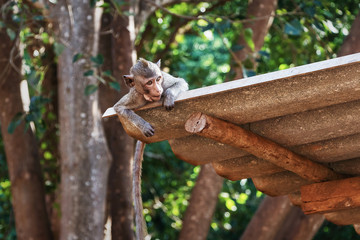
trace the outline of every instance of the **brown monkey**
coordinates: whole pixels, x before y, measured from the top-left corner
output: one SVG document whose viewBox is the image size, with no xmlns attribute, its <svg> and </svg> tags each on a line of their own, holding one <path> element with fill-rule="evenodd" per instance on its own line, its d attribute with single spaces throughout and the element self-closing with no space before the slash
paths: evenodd
<svg viewBox="0 0 360 240">
<path fill-rule="evenodd" d="M 166 110 L 172 110 L 174 107 L 174 101 L 181 92 L 188 90 L 188 85 L 184 79 L 175 77 L 160 70 L 160 60 L 155 64 L 144 59 L 140 58 L 134 66 L 130 70 L 130 75 L 123 75 L 126 85 L 130 87 L 129 93 L 123 97 L 114 105 L 114 109 L 118 116 L 124 118 L 129 119 L 146 137 L 150 137 L 154 135 L 154 128 L 147 122 L 132 110 L 144 106 L 147 102 L 162 101 Z M 136 234 L 137 240 L 143 240 L 148 236 L 143 215 L 143 208 L 141 196 L 141 168 L 144 149 L 146 144 L 140 141 L 137 141 L 134 159 L 133 172 L 133 193 L 135 214 Z"/>
<path fill-rule="evenodd" d="M 184 79 L 174 77 L 171 75 L 160 70 L 160 59 L 156 64 L 141 58 L 140 58 L 134 66 L 130 70 L 130 75 L 123 75 L 126 85 L 130 87 L 130 91 L 114 105 L 114 109 L 118 116 L 128 119 L 147 137 L 153 136 L 155 131 L 151 125 L 133 111 L 133 109 L 139 108 L 143 106 L 148 102 L 163 101 L 163 105 L 167 111 L 174 108 L 174 102 L 180 92 L 188 90 L 188 85 Z"/>
</svg>

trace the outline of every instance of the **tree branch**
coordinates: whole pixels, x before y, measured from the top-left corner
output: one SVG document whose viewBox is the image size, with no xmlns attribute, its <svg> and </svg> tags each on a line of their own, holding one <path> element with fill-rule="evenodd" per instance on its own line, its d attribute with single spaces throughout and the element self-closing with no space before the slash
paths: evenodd
<svg viewBox="0 0 360 240">
<path fill-rule="evenodd" d="M 241 20 L 233 20 L 225 16 L 215 16 L 220 18 L 229 20 L 232 23 L 243 23 L 254 22 L 266 19 L 272 17 L 276 17 L 290 15 L 303 15 L 303 13 L 296 10 L 294 10 L 294 11 L 286 13 L 278 14 L 272 14 L 259 17 L 243 19 Z M 194 20 L 204 20 L 210 23 L 213 23 L 214 21 L 204 16 L 197 16 L 183 15 L 175 13 L 163 6 L 158 4 L 155 2 L 151 0 L 144 0 L 147 2 L 151 5 L 152 5 L 176 17 L 185 19 Z"/>
</svg>

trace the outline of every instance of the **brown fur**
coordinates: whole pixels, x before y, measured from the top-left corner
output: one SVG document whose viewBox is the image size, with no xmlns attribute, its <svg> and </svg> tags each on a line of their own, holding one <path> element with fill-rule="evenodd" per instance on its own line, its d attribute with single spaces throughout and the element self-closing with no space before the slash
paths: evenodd
<svg viewBox="0 0 360 240">
<path fill-rule="evenodd" d="M 129 93 L 119 100 L 113 107 L 120 118 L 125 118 L 131 121 L 146 137 L 150 137 L 154 135 L 155 129 L 147 122 L 138 115 L 134 113 L 134 109 L 144 106 L 148 102 L 161 101 L 161 99 L 166 110 L 170 110 L 174 108 L 174 103 L 178 95 L 182 92 L 188 90 L 188 85 L 184 79 L 175 77 L 160 70 L 160 61 L 156 64 L 141 58 L 137 62 L 130 70 L 130 75 L 124 75 L 125 82 L 130 88 Z"/>
</svg>

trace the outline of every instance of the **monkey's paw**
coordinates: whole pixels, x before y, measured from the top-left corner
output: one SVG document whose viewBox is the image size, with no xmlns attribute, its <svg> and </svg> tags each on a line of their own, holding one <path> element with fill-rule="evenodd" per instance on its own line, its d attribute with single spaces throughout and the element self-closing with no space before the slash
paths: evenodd
<svg viewBox="0 0 360 240">
<path fill-rule="evenodd" d="M 153 136 L 155 132 L 155 131 L 152 125 L 147 122 L 146 122 L 142 128 L 141 130 L 144 136 L 149 137 Z"/>
<path fill-rule="evenodd" d="M 167 111 L 169 111 L 173 109 L 175 105 L 173 97 L 165 97 L 163 103 L 163 105 Z"/>
</svg>

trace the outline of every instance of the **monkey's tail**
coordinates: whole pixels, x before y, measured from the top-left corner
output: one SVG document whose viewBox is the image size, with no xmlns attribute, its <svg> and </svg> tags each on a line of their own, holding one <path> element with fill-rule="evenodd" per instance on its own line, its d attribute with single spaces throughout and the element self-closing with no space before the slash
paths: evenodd
<svg viewBox="0 0 360 240">
<path fill-rule="evenodd" d="M 136 144 L 134 160 L 133 169 L 133 191 L 134 207 L 135 213 L 136 235 L 136 239 L 139 240 L 144 240 L 147 235 L 147 229 L 143 214 L 143 204 L 141 194 L 141 176 L 142 164 L 144 149 L 146 145 L 144 142 L 138 140 Z"/>
</svg>

